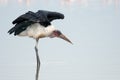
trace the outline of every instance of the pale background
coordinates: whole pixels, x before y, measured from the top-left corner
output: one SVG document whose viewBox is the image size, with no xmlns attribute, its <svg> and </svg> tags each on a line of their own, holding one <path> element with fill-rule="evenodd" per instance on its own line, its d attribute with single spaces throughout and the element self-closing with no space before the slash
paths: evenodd
<svg viewBox="0 0 120 80">
<path fill-rule="evenodd" d="M 12 22 L 15 18 L 24 13 L 30 10 L 35 12 L 40 9 L 60 12 L 64 14 L 66 19 L 62 20 L 57 20 L 52 22 L 52 24 L 62 31 L 74 44 L 75 45 L 72 45 L 60 39 L 54 38 L 55 39 L 45 38 L 40 40 L 39 45 L 39 53 L 41 60 L 41 67 L 40 76 L 39 80 L 120 80 L 120 1 L 118 0 L 0 0 L 0 80 L 35 80 L 35 73 L 36 63 L 34 47 L 35 42 L 33 39 L 26 37 L 19 37 L 11 35 L 10 36 L 7 32 L 12 26 L 13 28 Z"/>
</svg>

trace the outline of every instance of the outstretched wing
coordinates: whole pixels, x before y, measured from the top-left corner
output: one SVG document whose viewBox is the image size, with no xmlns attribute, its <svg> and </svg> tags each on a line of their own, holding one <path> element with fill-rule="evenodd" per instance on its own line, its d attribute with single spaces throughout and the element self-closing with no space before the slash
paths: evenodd
<svg viewBox="0 0 120 80">
<path fill-rule="evenodd" d="M 36 14 L 39 18 L 40 20 L 45 21 L 49 21 L 50 22 L 56 19 L 64 19 L 64 15 L 61 13 L 48 11 L 42 10 L 38 10 L 40 11 L 36 12 Z"/>
<path fill-rule="evenodd" d="M 28 11 L 28 12 L 22 15 L 17 18 L 11 23 L 16 24 L 26 21 L 37 22 L 38 19 L 37 18 L 36 14 L 34 12 L 30 11 Z"/>
<path fill-rule="evenodd" d="M 35 22 L 26 21 L 28 22 L 24 21 L 23 22 L 16 24 L 14 24 L 16 25 L 7 32 L 10 34 L 14 33 L 14 35 L 17 35 L 23 31 L 27 29 L 26 28 L 30 25 L 34 23 Z"/>
<path fill-rule="evenodd" d="M 35 13 L 31 11 L 29 11 L 26 13 L 20 16 L 11 23 L 15 24 L 25 21 L 39 22 L 43 23 L 41 22 L 49 22 L 49 23 L 54 20 L 57 19 L 64 19 L 64 15 L 60 13 L 56 12 L 47 11 L 41 10 L 39 10 L 39 11 Z"/>
<path fill-rule="evenodd" d="M 28 12 L 20 16 L 11 23 L 15 24 L 16 25 L 7 32 L 10 34 L 14 33 L 14 35 L 16 35 L 23 31 L 30 25 L 36 22 L 37 22 L 37 18 L 34 12 L 30 11 L 28 11 Z"/>
</svg>

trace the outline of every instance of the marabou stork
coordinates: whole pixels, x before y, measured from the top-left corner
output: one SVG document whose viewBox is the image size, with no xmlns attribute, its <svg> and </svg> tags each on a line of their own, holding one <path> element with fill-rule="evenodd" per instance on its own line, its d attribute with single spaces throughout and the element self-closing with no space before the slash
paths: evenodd
<svg viewBox="0 0 120 80">
<path fill-rule="evenodd" d="M 41 37 L 42 38 L 48 37 L 53 38 L 55 37 L 63 39 L 70 43 L 72 43 L 66 36 L 61 33 L 61 31 L 60 31 L 53 27 L 55 26 L 51 25 L 51 21 L 55 20 L 56 19 L 64 19 L 64 15 L 58 12 L 47 11 L 43 10 L 39 10 L 36 12 L 28 11 L 28 12 L 22 15 L 17 18 L 12 22 L 15 26 L 8 31 L 9 35 L 10 34 L 14 33 L 15 37 L 16 35 L 21 36 L 27 36 L 35 39 L 36 41 L 35 49 L 37 62 L 36 76 L 36 80 L 38 80 L 39 71 L 40 67 L 40 61 L 38 53 L 38 41 Z"/>
</svg>

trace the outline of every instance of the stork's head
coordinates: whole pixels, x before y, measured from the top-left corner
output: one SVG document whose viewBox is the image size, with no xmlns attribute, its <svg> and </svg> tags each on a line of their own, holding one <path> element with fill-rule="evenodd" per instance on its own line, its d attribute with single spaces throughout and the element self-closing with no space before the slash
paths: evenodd
<svg viewBox="0 0 120 80">
<path fill-rule="evenodd" d="M 54 32 L 53 30 L 50 36 L 51 38 L 55 38 L 54 37 L 60 38 L 72 44 L 72 43 L 65 35 L 61 33 L 62 32 L 58 30 L 54 30 Z"/>
</svg>

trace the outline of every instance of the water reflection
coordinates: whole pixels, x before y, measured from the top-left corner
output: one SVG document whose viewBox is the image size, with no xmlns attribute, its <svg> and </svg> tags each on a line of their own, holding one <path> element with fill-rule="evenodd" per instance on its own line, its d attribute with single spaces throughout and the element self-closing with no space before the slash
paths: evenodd
<svg viewBox="0 0 120 80">
<path fill-rule="evenodd" d="M 29 6 L 30 4 L 30 0 L 18 0 L 19 5 L 20 4 L 25 3 L 27 3 L 25 4 Z"/>
<path fill-rule="evenodd" d="M 69 6 L 76 5 L 76 4 L 80 6 L 83 6 L 88 7 L 90 5 L 97 4 L 101 4 L 101 6 L 105 6 L 105 7 L 113 5 L 111 6 L 115 5 L 114 6 L 116 10 L 118 9 L 120 4 L 120 0 L 58 0 L 59 3 L 57 3 L 64 6 L 65 5 Z M 24 4 L 28 6 L 30 6 L 33 2 L 37 2 L 39 0 L 11 0 L 13 1 L 9 0 L 0 0 L 0 5 L 5 5 L 9 3 L 14 2 L 20 4 Z M 46 0 L 44 1 L 48 4 L 52 2 L 52 0 Z M 42 1 L 44 0 L 40 0 Z"/>
<path fill-rule="evenodd" d="M 8 0 L 0 0 L 0 4 L 4 4 L 8 3 Z"/>
<path fill-rule="evenodd" d="M 62 3 L 71 5 L 69 4 L 76 4 L 77 3 L 81 5 L 85 5 L 83 6 L 89 5 L 93 3 L 99 3 L 104 5 L 105 6 L 111 5 L 115 4 L 113 5 L 118 6 L 120 2 L 119 0 L 60 0 L 61 2 Z"/>
<path fill-rule="evenodd" d="M 13 1 L 9 0 L 0 0 L 0 4 L 2 5 L 7 4 L 11 2 L 15 2 L 21 4 L 25 3 L 28 7 L 30 4 L 31 0 L 11 0 Z"/>
</svg>

